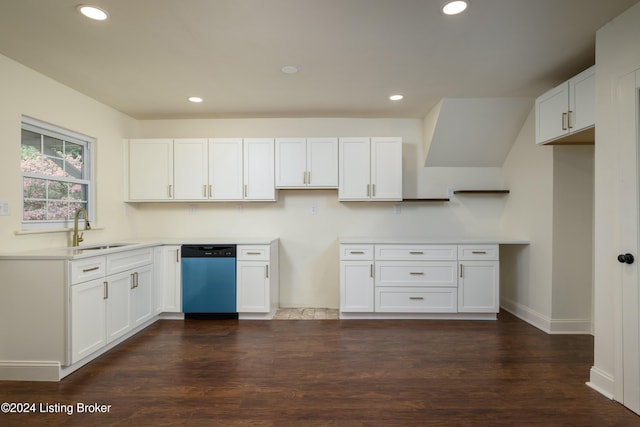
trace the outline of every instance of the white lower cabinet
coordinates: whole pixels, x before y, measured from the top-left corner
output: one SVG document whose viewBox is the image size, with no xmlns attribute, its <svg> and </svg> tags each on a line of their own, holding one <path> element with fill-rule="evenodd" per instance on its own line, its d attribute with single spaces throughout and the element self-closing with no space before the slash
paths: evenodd
<svg viewBox="0 0 640 427">
<path fill-rule="evenodd" d="M 340 305 L 341 311 L 356 312 L 369 312 L 374 311 L 374 269 L 373 260 L 369 261 L 356 261 L 346 260 L 340 262 Z"/>
<path fill-rule="evenodd" d="M 163 245 L 155 248 L 154 256 L 156 261 L 155 264 L 156 300 L 157 312 L 169 312 L 178 313 L 182 311 L 181 294 L 181 245 Z"/>
<path fill-rule="evenodd" d="M 366 245 L 340 244 L 340 312 L 346 315 L 350 313 L 396 313 L 400 314 L 451 313 L 473 313 L 495 317 L 499 309 L 499 275 L 498 244 L 478 245 L 380 244 Z"/>
<path fill-rule="evenodd" d="M 72 355 L 71 362 L 74 363 L 106 345 L 106 307 L 105 303 L 106 289 L 106 285 L 104 279 L 98 279 L 71 286 L 71 330 L 72 339 L 71 342 L 71 351 Z"/>
<path fill-rule="evenodd" d="M 151 319 L 154 315 L 153 288 L 153 248 L 119 252 L 114 254 L 69 262 L 72 280 L 70 293 L 71 311 L 71 364 L 80 360 L 126 334 L 136 327 Z"/>
<path fill-rule="evenodd" d="M 278 274 L 278 249 L 277 242 L 270 245 L 238 245 L 236 251 L 236 308 L 240 318 L 270 318 L 277 308 L 279 303 Z"/>
</svg>

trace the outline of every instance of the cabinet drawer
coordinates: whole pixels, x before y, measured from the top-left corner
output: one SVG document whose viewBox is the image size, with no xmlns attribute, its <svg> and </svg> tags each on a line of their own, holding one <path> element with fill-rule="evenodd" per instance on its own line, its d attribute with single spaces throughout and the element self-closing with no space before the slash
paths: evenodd
<svg viewBox="0 0 640 427">
<path fill-rule="evenodd" d="M 98 256 L 85 259 L 75 260 L 70 262 L 70 270 L 71 282 L 73 285 L 104 277 L 106 273 L 106 258 L 103 256 Z"/>
<path fill-rule="evenodd" d="M 340 260 L 373 260 L 374 256 L 374 245 L 340 245 Z"/>
<path fill-rule="evenodd" d="M 132 250 L 115 253 L 107 256 L 107 269 L 106 274 L 109 275 L 122 272 L 142 266 L 150 264 L 153 262 L 153 248 L 146 248 L 144 249 Z"/>
<path fill-rule="evenodd" d="M 457 249 L 456 245 L 375 245 L 375 260 L 432 260 L 436 261 L 443 260 L 450 260 L 455 261 L 457 258 Z"/>
<path fill-rule="evenodd" d="M 458 245 L 458 260 L 499 260 L 499 245 Z"/>
<path fill-rule="evenodd" d="M 394 261 L 382 261 L 376 263 L 376 271 L 375 280 L 376 286 L 417 286 L 440 287 L 457 287 L 457 262 L 440 262 L 436 261 L 430 262 Z"/>
<path fill-rule="evenodd" d="M 269 261 L 270 257 L 270 245 L 238 245 L 236 251 L 236 256 L 237 260 L 242 261 Z"/>
<path fill-rule="evenodd" d="M 451 313 L 457 311 L 457 288 L 419 288 L 376 287 L 375 308 L 376 312 L 398 312 L 421 313 Z"/>
</svg>

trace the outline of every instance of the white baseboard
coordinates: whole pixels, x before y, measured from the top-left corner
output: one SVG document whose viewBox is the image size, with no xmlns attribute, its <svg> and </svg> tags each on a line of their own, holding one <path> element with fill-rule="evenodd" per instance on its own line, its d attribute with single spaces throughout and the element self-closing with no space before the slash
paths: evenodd
<svg viewBox="0 0 640 427">
<path fill-rule="evenodd" d="M 385 319 L 390 320 L 401 319 L 432 320 L 484 320 L 495 321 L 498 316 L 494 313 L 395 313 L 373 312 L 364 312 L 360 313 L 356 312 L 339 312 L 339 319 L 358 319 L 362 320 L 371 319 Z"/>
<path fill-rule="evenodd" d="M 585 383 L 590 387 L 611 400 L 615 400 L 613 391 L 615 388 L 615 382 L 613 376 L 594 366 L 590 371 L 590 381 Z"/>
<path fill-rule="evenodd" d="M 591 320 L 587 319 L 552 319 L 530 308 L 509 299 L 503 298 L 501 301 L 501 308 L 537 328 L 549 334 L 582 334 L 593 335 L 593 328 Z"/>
<path fill-rule="evenodd" d="M 0 362 L 0 379 L 14 381 L 51 381 L 58 382 L 61 378 L 61 364 L 57 361 L 10 361 L 4 360 Z"/>
</svg>

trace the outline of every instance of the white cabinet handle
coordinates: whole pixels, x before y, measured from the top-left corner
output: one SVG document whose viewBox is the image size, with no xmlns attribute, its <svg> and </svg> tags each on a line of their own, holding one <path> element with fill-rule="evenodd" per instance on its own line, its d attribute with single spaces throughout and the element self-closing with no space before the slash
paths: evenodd
<svg viewBox="0 0 640 427">
<path fill-rule="evenodd" d="M 135 273 L 131 273 L 130 275 L 131 279 L 130 284 L 130 289 L 134 289 L 136 287 L 135 284 Z"/>
<path fill-rule="evenodd" d="M 568 128 L 571 129 L 573 128 L 572 120 L 573 112 L 574 111 L 570 110 L 568 112 L 568 118 L 567 122 L 568 124 Z"/>
<path fill-rule="evenodd" d="M 168 197 L 170 198 L 174 197 L 172 195 L 172 185 L 168 185 Z"/>
<path fill-rule="evenodd" d="M 265 278 L 269 278 L 269 265 L 265 265 Z"/>
<path fill-rule="evenodd" d="M 259 255 L 262 253 L 254 251 L 250 251 L 245 254 L 250 255 Z"/>
<path fill-rule="evenodd" d="M 562 114 L 562 130 L 568 130 L 568 127 L 566 123 L 567 121 L 567 114 L 568 113 L 564 112 Z"/>
<path fill-rule="evenodd" d="M 211 198 L 212 196 L 212 185 L 210 185 L 212 184 L 208 185 L 208 197 Z"/>
</svg>

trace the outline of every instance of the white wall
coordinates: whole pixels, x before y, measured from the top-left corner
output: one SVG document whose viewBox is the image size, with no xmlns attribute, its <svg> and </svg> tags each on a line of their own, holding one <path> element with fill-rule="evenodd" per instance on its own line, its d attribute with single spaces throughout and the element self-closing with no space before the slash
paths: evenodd
<svg viewBox="0 0 640 427">
<path fill-rule="evenodd" d="M 45 247 L 69 246 L 69 233 L 18 235 L 14 233 L 21 229 L 20 133 L 21 129 L 21 116 L 25 115 L 96 138 L 95 152 L 97 160 L 95 171 L 98 188 L 96 204 L 97 210 L 96 216 L 97 220 L 93 225 L 104 229 L 84 233 L 87 241 L 122 239 L 131 233 L 130 226 L 123 214 L 122 191 L 122 138 L 135 131 L 136 121 L 5 57 L 0 55 L 0 133 L 0 144 L 2 151 L 0 158 L 0 200 L 8 200 L 10 207 L 10 216 L 0 216 L 0 251 L 7 251 Z"/>
<path fill-rule="evenodd" d="M 544 330 L 549 328 L 552 312 L 552 289 L 553 279 L 552 270 L 553 218 L 553 148 L 535 145 L 535 114 L 532 108 L 503 165 L 504 181 L 510 192 L 501 223 L 506 233 L 526 236 L 530 241 L 530 246 L 502 246 L 501 251 L 501 304 L 504 308 Z"/>
<path fill-rule="evenodd" d="M 621 303 L 621 269 L 615 258 L 623 249 L 620 242 L 620 216 L 626 213 L 620 211 L 620 196 L 618 189 L 626 174 L 634 175 L 634 171 L 620 171 L 618 157 L 627 155 L 620 148 L 620 142 L 617 137 L 616 114 L 617 85 L 620 77 L 640 68 L 640 4 L 637 4 L 598 31 L 596 39 L 596 115 L 597 119 L 595 157 L 595 219 L 594 252 L 596 262 L 594 272 L 594 323 L 595 337 L 594 366 L 591 373 L 591 384 L 612 397 L 621 399 L 622 386 L 621 359 L 619 344 L 622 324 L 620 311 Z"/>
</svg>

